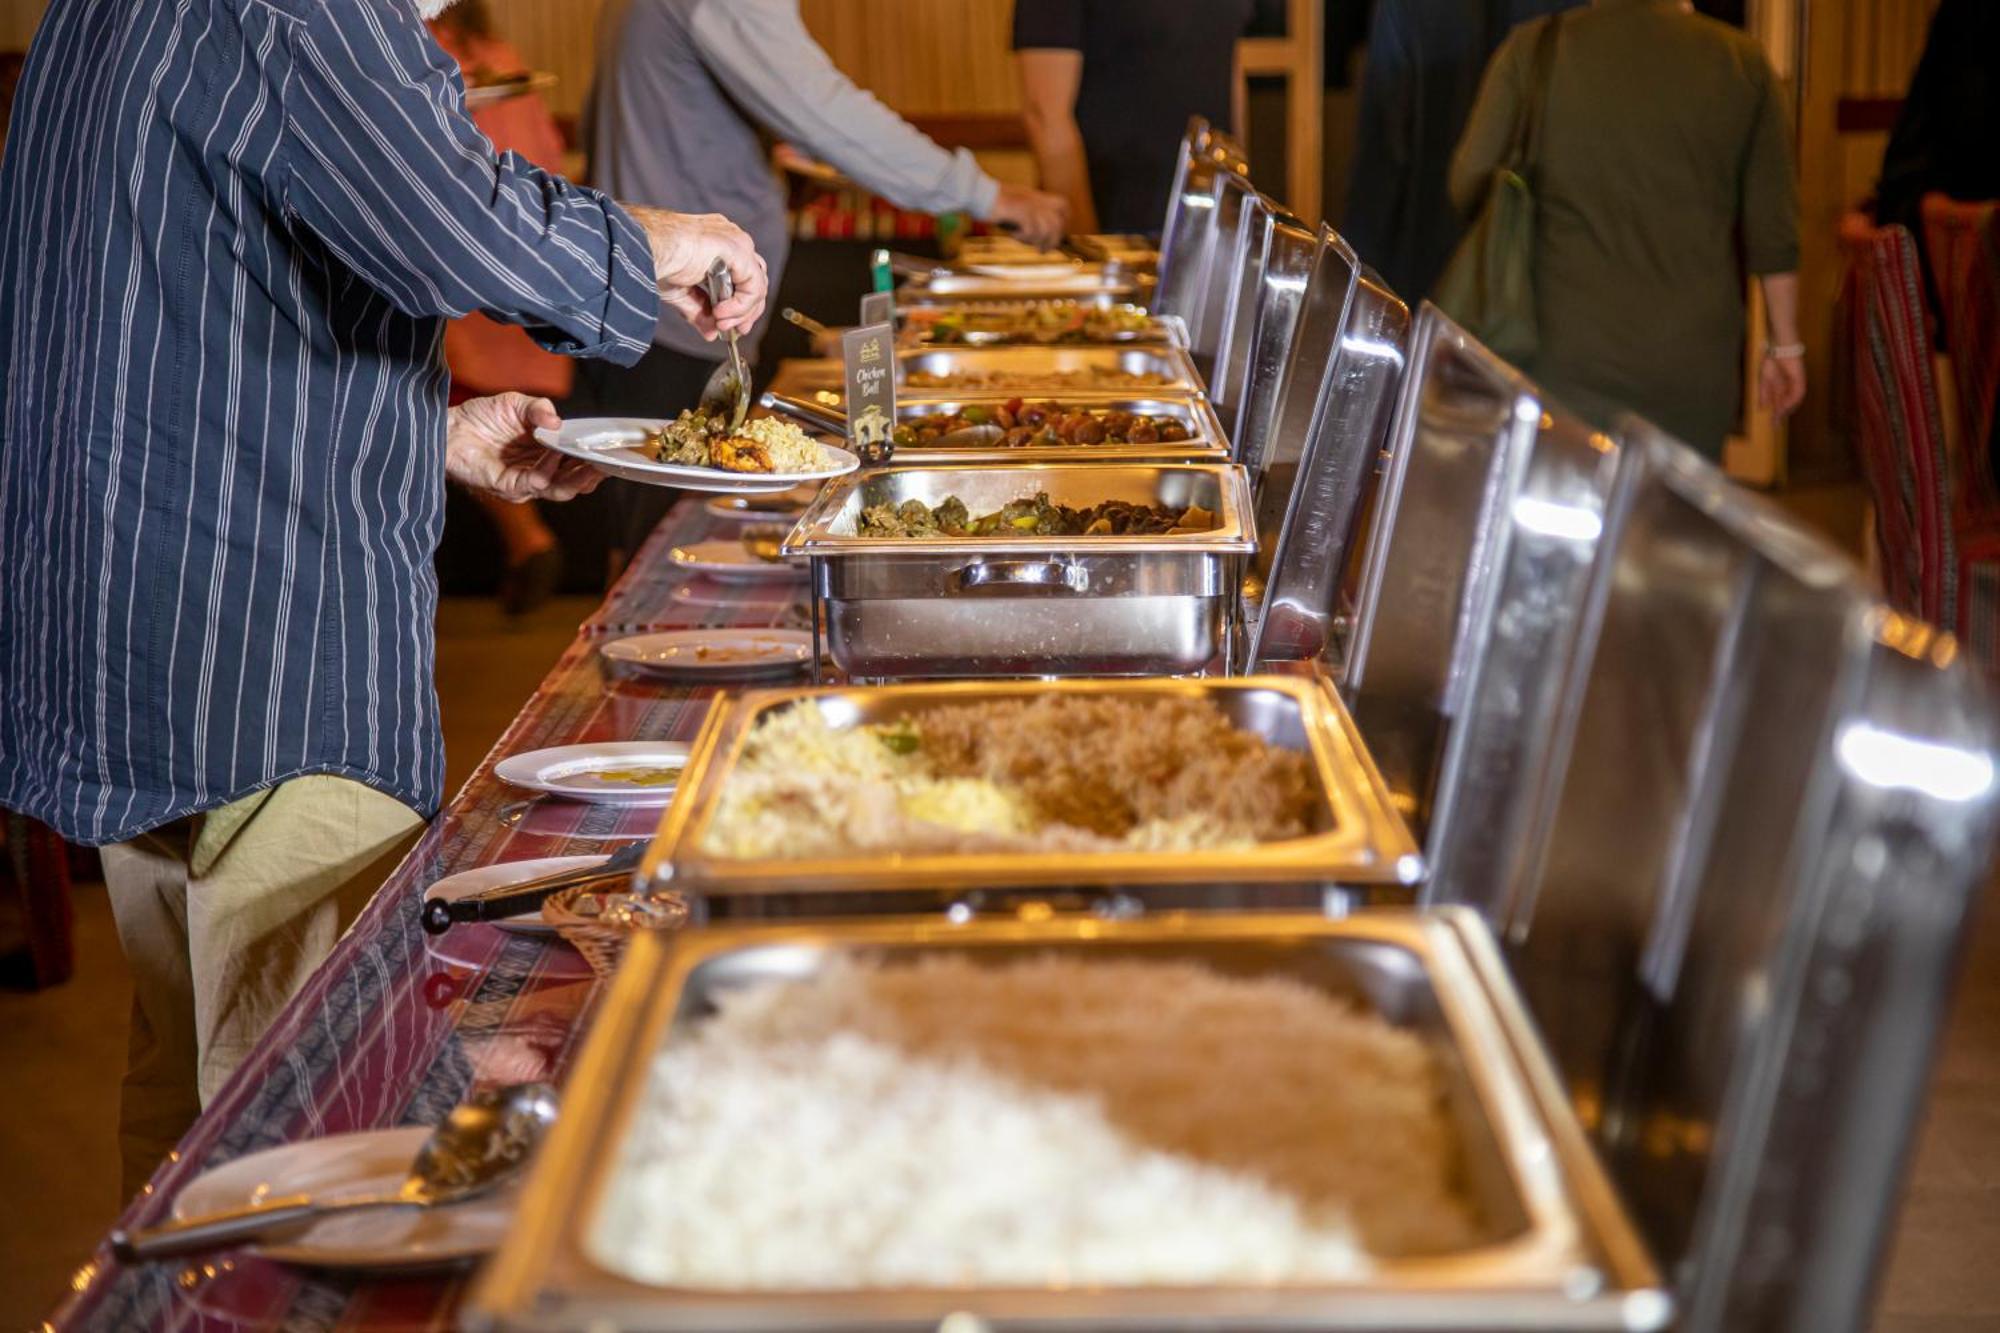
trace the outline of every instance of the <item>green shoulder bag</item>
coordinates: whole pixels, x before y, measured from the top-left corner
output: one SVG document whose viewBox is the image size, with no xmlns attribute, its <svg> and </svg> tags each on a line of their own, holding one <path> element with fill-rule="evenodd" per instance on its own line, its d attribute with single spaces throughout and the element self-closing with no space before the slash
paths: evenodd
<svg viewBox="0 0 2000 1333">
<path fill-rule="evenodd" d="M 1495 172 L 1476 218 L 1461 239 L 1431 298 L 1435 304 L 1502 358 L 1519 365 L 1530 360 L 1538 348 L 1538 330 L 1534 284 L 1535 198 L 1531 177 L 1540 137 L 1560 15 L 1551 15 L 1539 33 L 1534 56 L 1532 92 L 1517 121 L 1507 156 Z"/>
</svg>

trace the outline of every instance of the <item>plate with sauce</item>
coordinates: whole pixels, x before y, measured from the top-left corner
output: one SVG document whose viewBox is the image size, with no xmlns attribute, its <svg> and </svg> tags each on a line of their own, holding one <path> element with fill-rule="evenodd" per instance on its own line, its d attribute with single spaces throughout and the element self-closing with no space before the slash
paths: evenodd
<svg viewBox="0 0 2000 1333">
<path fill-rule="evenodd" d="M 494 776 L 513 786 L 569 800 L 599 804 L 664 805 L 670 801 L 688 757 L 688 745 L 676 742 L 644 741 L 616 741 L 552 747 L 510 756 L 496 764 Z"/>
</svg>

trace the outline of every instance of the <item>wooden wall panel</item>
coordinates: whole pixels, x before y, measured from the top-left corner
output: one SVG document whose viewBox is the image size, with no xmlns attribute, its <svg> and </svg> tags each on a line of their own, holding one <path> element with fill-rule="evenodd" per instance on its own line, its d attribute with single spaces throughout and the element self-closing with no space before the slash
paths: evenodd
<svg viewBox="0 0 2000 1333">
<path fill-rule="evenodd" d="M 1019 100 L 1010 48 L 1013 0 L 802 0 L 801 12 L 809 28 L 842 70 L 899 112 L 910 115 L 1019 113 Z"/>
<path fill-rule="evenodd" d="M 558 116 L 577 116 L 586 98 L 594 65 L 597 23 L 603 0 L 486 0 L 496 27 L 520 52 L 529 66 L 554 73 L 559 80 L 546 96 Z"/>
<path fill-rule="evenodd" d="M 45 8 L 44 0 L 0 0 L 0 50 L 26 50 Z"/>
</svg>

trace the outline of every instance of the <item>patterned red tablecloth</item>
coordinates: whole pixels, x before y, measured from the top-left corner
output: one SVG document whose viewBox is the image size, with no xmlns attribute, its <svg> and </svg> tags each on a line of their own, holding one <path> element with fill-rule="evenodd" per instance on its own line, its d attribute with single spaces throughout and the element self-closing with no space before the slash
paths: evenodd
<svg viewBox="0 0 2000 1333">
<path fill-rule="evenodd" d="M 444 875 L 495 862 L 601 851 L 650 832 L 658 812 L 524 799 L 490 775 L 496 757 L 545 746 L 609 739 L 693 739 L 716 691 L 611 674 L 596 650 L 607 638 L 659 627 L 806 625 L 805 584 L 749 591 L 678 573 L 666 556 L 672 546 L 734 529 L 706 515 L 697 496 L 677 506 L 532 696 L 498 744 L 395 873 L 121 1221 L 127 1227 L 159 1221 L 176 1193 L 199 1173 L 272 1145 L 349 1131 L 435 1123 L 474 1086 L 543 1078 L 560 1083 L 584 1032 L 599 985 L 581 958 L 564 944 L 475 925 L 433 939 L 422 932 L 417 913 L 423 889 Z M 72 1278 L 72 1291 L 45 1328 L 104 1330 L 413 1330 L 450 1328 L 467 1274 L 385 1280 L 306 1272 L 234 1252 L 189 1263 L 120 1267 L 103 1247 Z"/>
</svg>

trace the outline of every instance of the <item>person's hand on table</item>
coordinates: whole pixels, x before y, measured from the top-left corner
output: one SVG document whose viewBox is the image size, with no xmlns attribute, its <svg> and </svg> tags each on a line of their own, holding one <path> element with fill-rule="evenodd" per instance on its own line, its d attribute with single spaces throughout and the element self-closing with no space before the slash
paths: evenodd
<svg viewBox="0 0 2000 1333">
<path fill-rule="evenodd" d="M 766 265 L 747 233 L 726 218 L 716 214 L 687 214 L 630 204 L 623 207 L 648 235 L 663 303 L 686 319 L 704 337 L 712 340 L 722 332 L 747 332 L 762 314 L 768 294 L 769 281 Z M 715 260 L 721 259 L 734 282 L 733 296 L 711 309 L 702 284 Z"/>
<path fill-rule="evenodd" d="M 593 490 L 605 476 L 589 463 L 546 448 L 532 437 L 535 428 L 558 429 L 562 421 L 550 400 L 512 392 L 469 400 L 450 409 L 447 422 L 446 472 L 455 482 L 517 504 L 535 500 L 565 501 Z"/>
<path fill-rule="evenodd" d="M 1025 242 L 1043 249 L 1051 249 L 1061 242 L 1066 232 L 1069 208 L 1067 201 L 1060 196 L 1012 184 L 1002 184 L 987 221 L 1011 224 L 1018 237 Z"/>
</svg>

